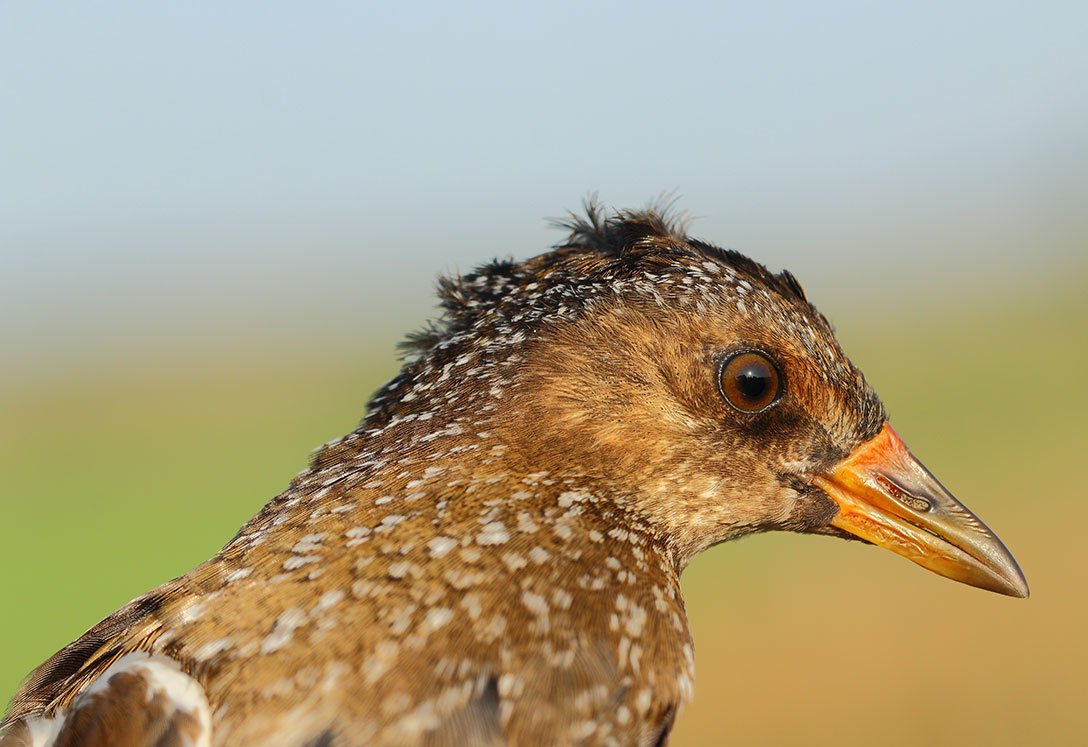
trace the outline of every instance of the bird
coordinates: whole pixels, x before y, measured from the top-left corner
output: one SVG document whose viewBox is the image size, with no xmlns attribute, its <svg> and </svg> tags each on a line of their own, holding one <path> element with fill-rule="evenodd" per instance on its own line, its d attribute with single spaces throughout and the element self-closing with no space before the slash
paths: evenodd
<svg viewBox="0 0 1088 747">
<path fill-rule="evenodd" d="M 922 465 L 891 426 L 884 406 L 793 275 L 689 235 L 687 220 L 667 209 L 612 210 L 588 200 L 584 211 L 564 219 L 566 240 L 528 260 L 500 259 L 439 281 L 440 316 L 403 343 L 403 368 L 372 397 L 357 429 L 316 449 L 309 465 L 208 561 L 121 607 L 35 669 L 17 691 L 0 726 L 0 747 L 281 745 L 316 747 L 371 745 L 665 745 L 678 711 L 693 694 L 694 651 L 679 579 L 688 562 L 711 546 L 758 532 L 785 531 L 852 539 L 886 548 L 944 577 L 1017 598 L 1029 595 L 1025 577 L 1002 542 Z"/>
</svg>

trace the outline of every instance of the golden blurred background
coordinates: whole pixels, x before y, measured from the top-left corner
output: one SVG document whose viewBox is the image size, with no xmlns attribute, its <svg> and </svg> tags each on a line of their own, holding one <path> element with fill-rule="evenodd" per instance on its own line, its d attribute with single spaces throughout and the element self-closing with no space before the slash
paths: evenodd
<svg viewBox="0 0 1088 747">
<path fill-rule="evenodd" d="M 431 315 L 433 277 L 501 255 L 530 256 L 561 238 L 543 224 L 594 189 L 615 206 L 636 206 L 667 190 L 698 217 L 692 233 L 794 271 L 881 395 L 900 434 L 944 484 L 997 532 L 1021 563 L 1033 591 L 1028 601 L 1005 598 L 942 580 L 883 550 L 824 538 L 767 534 L 718 547 L 696 561 L 683 578 L 696 641 L 697 697 L 679 718 L 673 744 L 1088 744 L 1084 678 L 1088 668 L 1088 581 L 1080 555 L 1088 514 L 1083 484 L 1088 346 L 1088 60 L 1088 9 L 1072 4 L 873 7 L 867 4 L 790 4 L 766 8 L 555 3 L 529 10 L 499 4 L 293 7 L 261 3 L 138 6 L 107 2 L 92 8 L 0 8 L 0 61 L 10 109 L 0 121 L 0 557 L 4 583 L 0 636 L 0 699 L 6 700 L 29 669 L 115 608 L 211 555 L 306 463 L 310 449 L 355 427 L 368 397 L 397 367 L 392 343 Z"/>
</svg>

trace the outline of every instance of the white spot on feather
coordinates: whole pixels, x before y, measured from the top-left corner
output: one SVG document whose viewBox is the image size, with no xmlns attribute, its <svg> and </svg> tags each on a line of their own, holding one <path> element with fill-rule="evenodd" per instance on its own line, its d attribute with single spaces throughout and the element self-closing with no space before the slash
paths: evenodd
<svg viewBox="0 0 1088 747">
<path fill-rule="evenodd" d="M 193 658 L 199 662 L 203 662 L 213 658 L 220 653 L 232 647 L 233 643 L 229 637 L 224 637 L 208 642 L 196 650 L 193 654 Z"/>
<path fill-rule="evenodd" d="M 436 559 L 441 558 L 457 546 L 458 542 L 452 538 L 443 536 L 439 536 L 434 538 L 427 543 L 427 547 L 431 557 Z"/>
<path fill-rule="evenodd" d="M 261 653 L 266 654 L 272 653 L 281 649 L 291 641 L 294 631 L 306 621 L 306 613 L 298 608 L 292 608 L 280 614 L 275 623 L 272 631 L 263 641 L 261 647 Z"/>
<path fill-rule="evenodd" d="M 345 595 L 343 591 L 338 589 L 334 589 L 329 591 L 322 595 L 315 609 L 317 611 L 324 611 L 330 609 L 341 601 Z"/>
<path fill-rule="evenodd" d="M 308 564 L 317 562 L 321 559 L 320 556 L 293 556 L 283 563 L 283 569 L 286 571 L 293 570 L 304 566 Z"/>
<path fill-rule="evenodd" d="M 225 577 L 225 582 L 229 584 L 247 577 L 252 573 L 252 568 L 242 568 L 232 572 Z"/>
<path fill-rule="evenodd" d="M 429 633 L 446 625 L 453 618 L 453 611 L 446 607 L 438 607 L 430 609 L 424 619 L 422 627 L 424 633 Z"/>
<path fill-rule="evenodd" d="M 505 525 L 499 521 L 492 521 L 485 525 L 479 534 L 476 535 L 476 542 L 481 545 L 493 545 L 505 543 L 510 537 Z"/>
</svg>

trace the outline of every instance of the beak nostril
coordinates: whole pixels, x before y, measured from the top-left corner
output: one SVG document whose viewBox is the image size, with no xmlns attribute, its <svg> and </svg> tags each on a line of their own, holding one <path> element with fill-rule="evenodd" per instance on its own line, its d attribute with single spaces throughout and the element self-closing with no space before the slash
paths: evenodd
<svg viewBox="0 0 1088 747">
<path fill-rule="evenodd" d="M 909 492 L 890 478 L 882 474 L 877 473 L 874 477 L 883 491 L 898 502 L 914 511 L 921 513 L 932 511 L 932 504 L 928 500 L 914 495 Z"/>
</svg>

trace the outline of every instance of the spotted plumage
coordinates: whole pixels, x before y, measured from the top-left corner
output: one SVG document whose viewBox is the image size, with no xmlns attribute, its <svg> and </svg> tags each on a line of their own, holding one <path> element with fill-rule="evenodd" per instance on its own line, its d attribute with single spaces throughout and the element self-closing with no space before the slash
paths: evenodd
<svg viewBox="0 0 1088 747">
<path fill-rule="evenodd" d="M 694 653 L 678 579 L 685 565 L 705 547 L 751 532 L 780 529 L 876 539 L 839 523 L 845 500 L 819 480 L 886 431 L 884 408 L 791 275 L 774 274 L 744 256 L 685 237 L 680 227 L 653 211 L 607 215 L 592 207 L 559 248 L 524 262 L 502 261 L 441 283 L 442 319 L 408 341 L 404 370 L 376 394 L 359 429 L 318 449 L 312 464 L 208 562 L 131 602 L 40 666 L 13 699 L 0 745 L 78 745 L 661 744 L 693 687 Z M 723 400 L 719 379 L 722 359 L 737 349 L 762 351 L 783 374 L 783 392 L 765 412 L 744 414 Z M 903 494 L 929 494 L 907 483 Z"/>
</svg>

